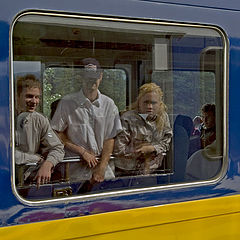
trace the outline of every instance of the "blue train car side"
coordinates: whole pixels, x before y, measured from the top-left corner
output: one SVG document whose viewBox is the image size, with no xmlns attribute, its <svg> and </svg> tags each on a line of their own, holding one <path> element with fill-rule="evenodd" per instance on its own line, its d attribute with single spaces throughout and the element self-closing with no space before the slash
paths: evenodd
<svg viewBox="0 0 240 240">
<path fill-rule="evenodd" d="M 214 239 L 218 238 L 234 239 L 238 237 L 240 178 L 240 151 L 239 111 L 238 102 L 239 93 L 240 33 L 237 24 L 240 18 L 240 4 L 235 1 L 225 2 L 193 1 L 129 0 L 100 2 L 96 0 L 82 1 L 17 1 L 11 0 L 7 2 L 1 2 L 0 27 L 0 186 L 0 232 L 3 239 L 14 239 L 18 237 L 31 238 L 34 233 L 37 239 L 67 239 L 90 238 L 111 239 L 157 237 L 161 236 L 170 239 Z M 79 79 L 84 69 L 80 60 L 87 57 L 94 57 L 100 62 L 103 70 L 103 78 L 99 88 L 100 92 L 113 99 L 121 116 L 137 98 L 139 88 L 146 83 L 154 83 L 161 87 L 173 135 L 168 149 L 164 153 L 162 163 L 153 171 L 147 174 L 131 171 L 124 175 L 117 175 L 119 159 L 117 155 L 112 154 L 109 163 L 113 168 L 114 176 L 83 189 L 83 185 L 90 182 L 85 179 L 71 180 L 71 164 L 83 161 L 83 156 L 67 157 L 54 168 L 51 181 L 38 187 L 35 182 L 25 182 L 23 172 L 26 166 L 19 166 L 16 162 L 16 137 L 18 106 L 17 79 L 27 74 L 35 75 L 41 82 L 41 100 L 37 111 L 51 119 L 51 104 L 80 89 L 82 83 Z M 194 134 L 195 127 L 193 119 L 202 114 L 202 105 L 211 104 L 215 106 L 215 133 L 213 141 L 207 147 L 203 145 L 201 136 Z M 80 133 L 78 138 L 85 137 Z"/>
</svg>

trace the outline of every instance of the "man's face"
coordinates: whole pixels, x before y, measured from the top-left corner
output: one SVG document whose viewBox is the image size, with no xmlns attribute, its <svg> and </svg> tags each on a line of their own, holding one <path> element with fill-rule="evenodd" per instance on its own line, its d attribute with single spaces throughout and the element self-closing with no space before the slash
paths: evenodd
<svg viewBox="0 0 240 240">
<path fill-rule="evenodd" d="M 204 124 L 207 129 L 211 128 L 215 126 L 215 117 L 213 113 L 214 112 L 208 111 L 210 112 L 202 112 L 202 119 Z"/>
<path fill-rule="evenodd" d="M 84 79 L 83 84 L 83 86 L 84 90 L 89 92 L 96 91 L 98 89 L 102 79 L 102 74 L 101 74 L 99 79 Z"/>
<path fill-rule="evenodd" d="M 18 108 L 20 112 L 34 112 L 39 104 L 40 100 L 40 89 L 38 88 L 24 88 L 23 90 L 18 97 Z"/>
</svg>

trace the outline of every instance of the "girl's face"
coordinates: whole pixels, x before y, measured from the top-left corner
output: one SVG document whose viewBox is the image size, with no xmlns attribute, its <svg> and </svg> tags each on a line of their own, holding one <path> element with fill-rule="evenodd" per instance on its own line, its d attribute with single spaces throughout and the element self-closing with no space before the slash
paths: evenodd
<svg viewBox="0 0 240 240">
<path fill-rule="evenodd" d="M 159 109 L 160 103 L 159 97 L 157 93 L 155 92 L 148 92 L 139 99 L 139 106 L 138 104 L 139 109 L 139 113 L 146 114 L 157 114 Z"/>
</svg>

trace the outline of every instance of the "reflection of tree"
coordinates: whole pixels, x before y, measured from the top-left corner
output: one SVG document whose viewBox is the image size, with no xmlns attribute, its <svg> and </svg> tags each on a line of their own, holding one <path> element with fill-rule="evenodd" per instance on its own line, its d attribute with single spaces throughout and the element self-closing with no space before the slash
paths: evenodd
<svg viewBox="0 0 240 240">
<path fill-rule="evenodd" d="M 180 71 L 175 73 L 174 80 L 174 109 L 175 113 L 184 114 L 193 117 L 201 113 L 200 110 L 203 104 L 208 103 L 215 103 L 215 77 L 213 73 L 204 72 L 184 71 L 182 72 Z"/>
<path fill-rule="evenodd" d="M 183 114 L 192 117 L 200 113 L 201 106 L 206 103 L 215 103 L 215 74 L 207 72 L 185 71 L 174 71 L 172 72 L 155 72 L 153 75 L 153 81 L 157 83 L 164 90 L 164 100 L 168 107 L 168 113 Z M 50 116 L 50 109 L 51 103 L 67 94 L 78 91 L 81 87 L 82 73 L 81 74 L 82 69 L 77 68 L 57 67 L 52 68 L 47 68 L 44 73 L 43 84 L 43 112 L 46 116 Z M 126 107 L 127 91 L 126 73 L 120 69 L 105 69 L 102 82 L 100 86 L 100 91 L 104 94 L 112 98 L 120 111 L 124 110 Z"/>
<path fill-rule="evenodd" d="M 107 69 L 109 70 L 104 70 L 104 73 L 102 82 L 99 89 L 104 94 L 108 96 L 113 99 L 119 110 L 120 111 L 124 110 L 126 107 L 126 75 L 124 71 L 123 70 L 111 69 Z"/>
<path fill-rule="evenodd" d="M 51 108 L 50 110 L 51 103 L 64 96 L 70 93 L 79 91 L 81 87 L 82 73 L 81 74 L 82 69 L 78 68 L 56 67 L 51 68 L 47 68 L 44 73 L 43 80 L 43 112 L 46 116 L 50 117 Z M 126 75 L 123 70 L 115 69 L 105 69 L 102 82 L 100 86 L 100 91 L 114 100 L 120 111 L 126 108 Z"/>
<path fill-rule="evenodd" d="M 49 68 L 45 70 L 43 78 L 43 114 L 49 117 L 50 115 L 51 109 L 50 107 L 52 102 L 62 97 L 61 93 L 55 93 L 54 91 L 55 83 L 54 85 L 55 74 L 54 70 L 50 68 Z"/>
<path fill-rule="evenodd" d="M 207 72 L 185 71 L 174 71 L 172 72 L 155 72 L 153 75 L 153 81 L 157 83 L 164 90 L 164 100 L 168 107 L 168 113 L 183 114 L 192 117 L 200 113 L 201 106 L 206 103 L 215 103 L 215 74 Z M 81 87 L 82 73 L 81 74 L 82 69 L 77 68 L 57 67 L 52 68 L 47 68 L 44 73 L 43 84 L 43 112 L 46 116 L 50 116 L 50 109 L 51 103 L 67 94 L 78 91 Z M 104 94 L 112 98 L 120 111 L 124 110 L 126 107 L 127 91 L 126 73 L 120 69 L 105 69 L 102 82 L 100 86 L 100 91 Z"/>
<path fill-rule="evenodd" d="M 165 102 L 168 107 L 168 112 L 175 114 L 183 114 L 188 116 L 193 117 L 200 114 L 200 110 L 203 104 L 208 103 L 215 103 L 215 74 L 208 72 L 184 71 L 174 71 L 172 72 L 155 72 L 153 75 L 153 81 L 159 85 L 163 89 Z M 171 103 L 171 99 L 173 99 L 173 103 Z"/>
</svg>

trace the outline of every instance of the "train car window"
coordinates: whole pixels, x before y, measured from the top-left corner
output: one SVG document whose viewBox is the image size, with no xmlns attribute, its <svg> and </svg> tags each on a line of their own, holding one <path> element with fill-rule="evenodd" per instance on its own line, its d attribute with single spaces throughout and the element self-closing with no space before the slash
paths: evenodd
<svg viewBox="0 0 240 240">
<path fill-rule="evenodd" d="M 18 194 L 24 198 L 33 201 L 96 194 L 109 194 L 127 190 L 142 191 L 151 187 L 162 187 L 178 183 L 190 183 L 198 181 L 214 180 L 221 175 L 223 163 L 224 117 L 224 75 L 225 43 L 224 36 L 217 27 L 125 19 L 115 19 L 84 16 L 53 15 L 45 13 L 29 13 L 19 17 L 14 24 L 12 34 L 12 54 L 13 58 L 12 71 L 14 91 L 14 113 L 13 176 Z"/>
</svg>

